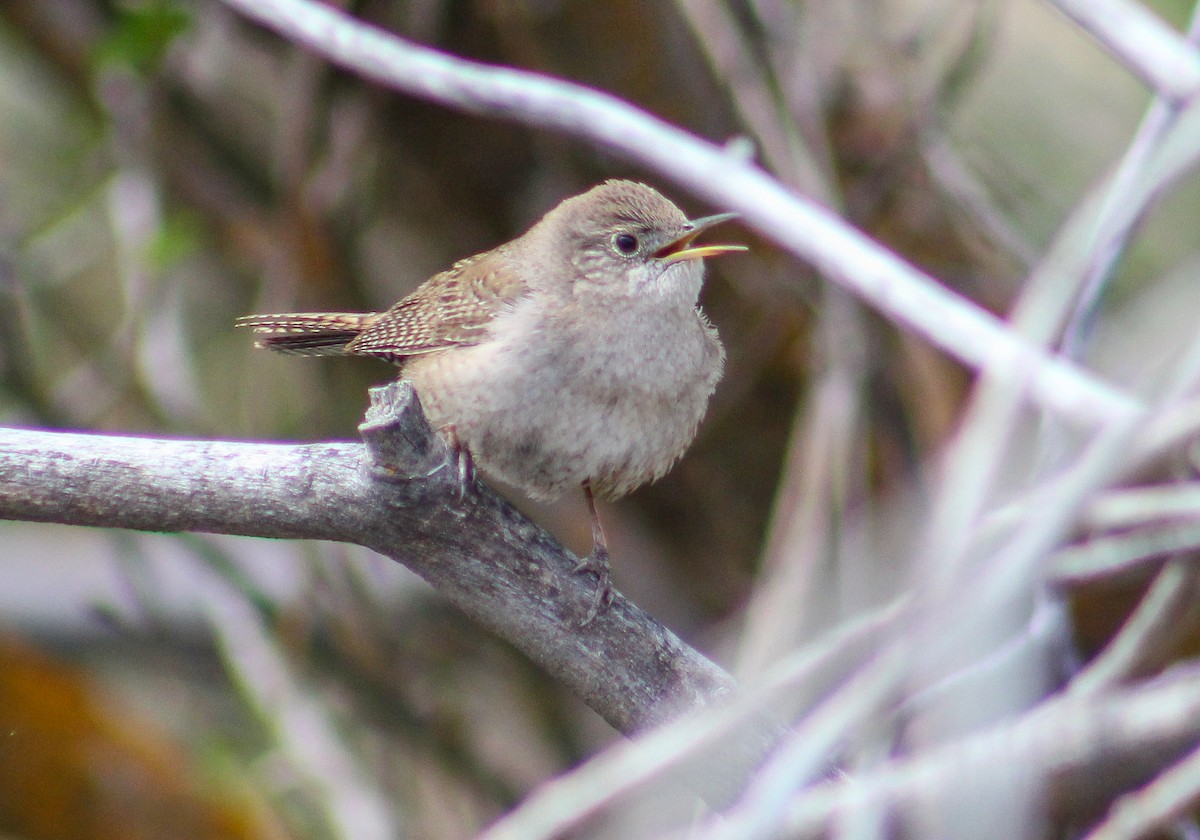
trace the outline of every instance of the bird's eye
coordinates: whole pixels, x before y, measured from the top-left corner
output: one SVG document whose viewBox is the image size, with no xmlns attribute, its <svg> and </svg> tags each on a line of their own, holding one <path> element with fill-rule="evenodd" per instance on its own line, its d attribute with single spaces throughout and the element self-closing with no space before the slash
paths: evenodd
<svg viewBox="0 0 1200 840">
<path fill-rule="evenodd" d="M 619 233 L 614 236 L 613 242 L 618 251 L 626 255 L 632 255 L 637 251 L 639 244 L 637 237 L 629 233 Z"/>
</svg>

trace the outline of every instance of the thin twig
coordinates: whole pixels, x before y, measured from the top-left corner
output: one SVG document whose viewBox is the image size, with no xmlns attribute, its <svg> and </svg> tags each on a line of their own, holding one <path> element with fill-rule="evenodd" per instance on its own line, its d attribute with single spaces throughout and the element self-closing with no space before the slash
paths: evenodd
<svg viewBox="0 0 1200 840">
<path fill-rule="evenodd" d="M 1179 118 L 1182 108 L 1179 101 L 1161 94 L 1154 98 L 1146 112 L 1136 134 L 1121 159 L 1104 194 L 1103 203 L 1096 223 L 1095 240 L 1090 250 L 1091 260 L 1083 277 L 1079 299 L 1065 328 L 1061 344 L 1062 353 L 1070 358 L 1079 359 L 1114 268 L 1134 232 L 1150 211 L 1160 195 L 1172 185 L 1168 182 L 1159 183 L 1151 195 L 1140 204 L 1136 213 L 1126 213 L 1121 210 L 1129 206 L 1137 184 L 1145 180 L 1145 170 Z M 1187 36 L 1187 44 L 1192 47 L 1200 34 L 1200 9 L 1196 9 Z M 1126 40 L 1135 37 L 1125 33 Z"/>
<path fill-rule="evenodd" d="M 1132 531 L 1107 537 L 1095 537 L 1084 543 L 1060 550 L 1050 558 L 1047 573 L 1048 581 L 1056 587 L 1068 589 L 1093 582 L 1110 581 L 1134 574 L 1160 562 L 1163 555 L 1195 549 L 1200 543 L 1200 523 L 1193 521 L 1183 521 L 1177 523 Z"/>
<path fill-rule="evenodd" d="M 1086 668 L 1071 681 L 1070 690 L 1076 693 L 1097 693 L 1161 668 L 1176 653 L 1179 643 L 1192 632 L 1200 615 L 1200 571 L 1185 560 L 1176 560 L 1162 569 L 1118 634 Z"/>
<path fill-rule="evenodd" d="M 721 706 L 669 724 L 633 742 L 619 744 L 542 787 L 478 839 L 483 840 L 543 840 L 564 835 L 604 807 L 610 807 L 681 764 L 694 762 L 718 739 L 738 737 L 746 723 L 761 715 L 764 708 L 775 709 L 783 696 L 793 705 L 802 695 L 819 696 L 864 660 L 905 614 L 907 603 L 903 598 L 874 613 L 846 623 L 821 640 L 799 650 L 774 665 L 761 679 Z"/>
<path fill-rule="evenodd" d="M 296 678 L 278 647 L 278 641 L 247 601 L 224 587 L 218 595 L 201 591 L 202 604 L 220 651 L 248 706 L 257 714 L 291 768 L 306 786 L 321 792 L 315 801 L 321 804 L 330 834 L 339 840 L 386 840 L 397 835 L 396 819 L 382 790 L 373 784 L 357 757 L 349 750 L 330 715 L 328 707 Z"/>
<path fill-rule="evenodd" d="M 1143 788 L 1118 799 L 1110 810 L 1110 815 L 1086 836 L 1083 840 L 1124 840 L 1152 836 L 1157 832 L 1168 829 L 1200 800 L 1200 749 L 1197 749 Z"/>
<path fill-rule="evenodd" d="M 888 827 L 895 836 L 929 836 L 928 826 L 942 824 L 954 812 L 969 820 L 972 812 L 962 810 L 964 803 L 982 802 L 978 797 L 991 794 L 995 781 L 1018 767 L 1029 793 L 1044 817 L 1054 814 L 1060 819 L 1085 818 L 1117 793 L 1139 784 L 1193 748 L 1200 735 L 1200 671 L 1191 666 L 1148 685 L 1094 697 L 1057 696 L 1014 720 L 1006 721 L 977 734 L 913 756 L 893 760 L 876 770 L 799 792 L 791 802 L 785 818 L 768 836 L 798 839 L 825 836 L 831 821 L 849 808 L 876 807 L 888 814 Z M 1009 836 L 1023 836 L 1018 827 L 1008 824 Z"/>
<path fill-rule="evenodd" d="M 1166 99 L 1179 102 L 1194 98 L 1200 90 L 1200 54 L 1177 32 L 1141 4 L 1127 0 L 1051 0 L 1051 4 L 1091 35 Z"/>
</svg>

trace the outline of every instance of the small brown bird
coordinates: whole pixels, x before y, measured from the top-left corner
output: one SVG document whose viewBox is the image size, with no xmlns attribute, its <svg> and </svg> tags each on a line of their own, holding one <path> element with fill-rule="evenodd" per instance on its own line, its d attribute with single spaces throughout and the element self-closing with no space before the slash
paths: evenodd
<svg viewBox="0 0 1200 840">
<path fill-rule="evenodd" d="M 583 487 L 592 521 L 593 550 L 575 571 L 594 571 L 600 582 L 585 624 L 611 599 L 608 552 L 592 494 L 615 498 L 663 475 L 691 443 L 724 366 L 724 348 L 697 303 L 703 277 L 703 258 L 744 249 L 737 245 L 693 245 L 696 236 L 734 215 L 722 214 L 691 221 L 670 201 L 645 184 L 613 180 L 562 202 L 519 238 L 458 263 L 436 275 L 384 313 L 255 315 L 238 320 L 255 331 L 259 347 L 300 355 L 350 354 L 376 357 L 398 364 L 417 392 L 428 417 L 458 451 L 465 482 L 475 462 L 486 473 L 541 500 L 555 497 L 571 487 Z"/>
</svg>

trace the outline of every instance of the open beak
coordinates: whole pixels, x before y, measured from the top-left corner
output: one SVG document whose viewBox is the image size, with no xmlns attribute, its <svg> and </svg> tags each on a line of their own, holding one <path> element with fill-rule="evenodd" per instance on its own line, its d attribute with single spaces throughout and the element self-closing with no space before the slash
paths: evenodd
<svg viewBox="0 0 1200 840">
<path fill-rule="evenodd" d="M 721 254 L 748 250 L 745 245 L 719 244 L 693 246 L 692 242 L 701 234 L 712 227 L 737 217 L 736 213 L 723 213 L 690 221 L 690 227 L 678 237 L 659 248 L 654 254 L 655 258 L 671 263 L 679 261 L 701 259 Z"/>
</svg>

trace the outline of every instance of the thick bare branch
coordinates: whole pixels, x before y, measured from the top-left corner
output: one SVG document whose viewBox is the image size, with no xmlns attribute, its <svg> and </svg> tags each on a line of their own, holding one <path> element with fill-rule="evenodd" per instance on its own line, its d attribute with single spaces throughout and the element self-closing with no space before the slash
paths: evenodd
<svg viewBox="0 0 1200 840">
<path fill-rule="evenodd" d="M 562 546 L 486 487 L 479 486 L 461 498 L 445 445 L 430 430 L 409 385 L 396 383 L 372 392 L 373 404 L 361 429 L 367 445 L 349 442 L 296 445 L 153 439 L 11 429 L 0 430 L 0 518 L 153 531 L 199 531 L 264 537 L 325 539 L 358 543 L 399 561 L 425 578 L 461 610 L 529 655 L 623 733 L 641 731 L 730 693 L 733 679 L 619 594 L 610 608 L 585 628 L 579 626 L 593 596 L 594 579 L 571 572 L 577 561 Z"/>
<path fill-rule="evenodd" d="M 468 112 L 500 117 L 576 135 L 635 159 L 713 201 L 741 213 L 754 227 L 902 324 L 920 334 L 968 366 L 1025 384 L 1035 400 L 1078 422 L 1109 422 L 1137 408 L 1136 401 L 1067 361 L 1038 350 L 988 311 L 957 295 L 850 226 L 817 203 L 793 193 L 754 164 L 653 117 L 610 95 L 532 73 L 471 62 L 411 43 L 311 0 L 224 0 L 228 5 L 338 64 L 388 86 Z"/>
</svg>

